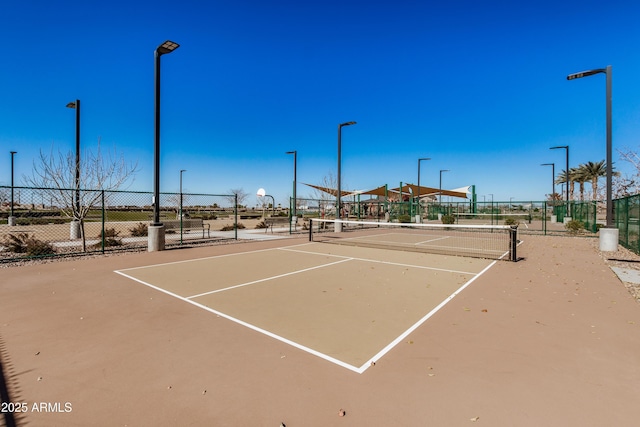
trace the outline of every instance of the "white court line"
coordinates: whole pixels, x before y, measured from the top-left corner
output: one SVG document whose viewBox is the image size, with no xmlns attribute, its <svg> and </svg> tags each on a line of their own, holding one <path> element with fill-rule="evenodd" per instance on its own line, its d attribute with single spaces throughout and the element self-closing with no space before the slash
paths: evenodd
<svg viewBox="0 0 640 427">
<path fill-rule="evenodd" d="M 447 269 L 432 267 L 401 263 L 377 260 L 365 258 L 354 257 L 330 254 L 321 253 L 310 251 L 305 251 L 297 250 L 286 248 L 277 248 L 280 250 L 289 251 L 298 253 L 302 253 L 318 255 L 325 255 L 331 257 L 346 258 L 352 260 L 383 264 L 415 268 L 420 269 L 431 270 L 463 274 L 472 275 L 479 274 L 475 272 L 471 272 Z"/>
<path fill-rule="evenodd" d="M 369 366 L 370 368 L 372 362 L 375 362 L 381 358 L 425 322 L 473 282 L 499 261 L 494 261 L 475 276 L 461 286 L 427 314 L 379 352 L 366 362 L 358 369 L 360 373 L 364 372 Z"/>
<path fill-rule="evenodd" d="M 265 249 L 260 249 L 252 251 L 226 254 L 212 256 L 185 260 L 168 262 L 137 267 L 133 267 L 124 269 L 118 271 L 126 271 L 133 270 L 150 268 L 162 266 L 200 261 L 219 258 L 250 254 L 277 250 L 279 248 L 267 248 Z M 297 244 L 293 246 L 298 246 Z"/>
<path fill-rule="evenodd" d="M 206 306 L 166 290 L 153 285 L 126 274 L 121 271 L 113 271 L 116 273 L 142 284 L 200 308 L 236 323 L 263 334 L 289 345 L 316 356 L 357 373 L 361 373 L 364 371 L 347 363 L 310 348 L 261 328 L 228 315 Z"/>
<path fill-rule="evenodd" d="M 371 366 L 371 362 L 375 362 L 381 358 L 444 306 L 479 277 L 491 268 L 497 261 L 491 263 L 479 273 L 467 272 L 412 265 L 360 258 L 289 249 L 295 247 L 310 245 L 314 243 L 305 243 L 298 245 L 294 245 L 289 247 L 258 250 L 245 253 L 252 253 L 274 250 L 282 250 L 341 258 L 342 260 L 332 263 L 310 268 L 319 268 L 353 260 L 418 268 L 473 275 L 473 277 L 454 292 L 422 318 L 362 365 L 358 367 L 349 364 L 266 330 L 223 313 L 189 299 L 194 297 L 183 297 L 167 290 L 153 285 L 129 275 L 123 272 L 130 270 L 200 260 L 210 259 L 234 255 L 239 255 L 243 253 L 230 254 L 211 257 L 206 257 L 194 260 L 180 261 L 114 271 L 116 273 L 156 290 L 171 296 L 241 325 L 325 360 L 360 374 L 364 372 Z M 293 272 L 288 274 L 297 274 Z M 270 279 L 262 279 L 262 281 Z"/>
<path fill-rule="evenodd" d="M 352 260 L 354 258 L 349 258 L 341 260 L 304 269 L 265 278 L 252 281 L 220 289 L 186 297 L 188 299 L 190 299 L 208 295 L 225 291 L 246 286 L 258 283 L 272 280 L 305 272 L 334 265 Z"/>
</svg>

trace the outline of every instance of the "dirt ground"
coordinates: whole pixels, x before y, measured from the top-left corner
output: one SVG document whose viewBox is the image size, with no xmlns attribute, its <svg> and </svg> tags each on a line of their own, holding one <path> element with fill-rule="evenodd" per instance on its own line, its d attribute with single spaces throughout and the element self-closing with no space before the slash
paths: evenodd
<svg viewBox="0 0 640 427">
<path fill-rule="evenodd" d="M 0 390 L 4 405 L 0 425 L 39 426 L 173 426 L 178 425 L 295 427 L 300 426 L 636 426 L 640 415 L 636 400 L 640 393 L 640 304 L 610 268 L 613 263 L 635 264 L 627 252 L 601 254 L 592 238 L 525 235 L 519 248 L 520 262 L 499 262 L 363 374 L 355 373 L 118 275 L 113 270 L 300 243 L 297 239 L 246 243 L 155 252 L 130 253 L 0 269 L 0 357 L 3 373 Z"/>
</svg>

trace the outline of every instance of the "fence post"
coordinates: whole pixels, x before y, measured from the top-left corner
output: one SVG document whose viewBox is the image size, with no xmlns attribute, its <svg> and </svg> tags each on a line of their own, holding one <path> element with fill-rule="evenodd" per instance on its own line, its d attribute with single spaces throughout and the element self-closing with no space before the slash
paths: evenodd
<svg viewBox="0 0 640 427">
<path fill-rule="evenodd" d="M 238 196 L 236 192 L 234 199 L 235 197 L 234 206 L 234 224 L 235 240 L 239 239 L 238 238 Z"/>
<path fill-rule="evenodd" d="M 105 224 L 106 220 L 105 207 L 105 199 L 104 190 L 101 190 L 101 205 L 102 225 L 101 223 L 102 229 L 102 233 L 101 246 L 102 252 L 104 255 L 105 251 Z"/>
</svg>

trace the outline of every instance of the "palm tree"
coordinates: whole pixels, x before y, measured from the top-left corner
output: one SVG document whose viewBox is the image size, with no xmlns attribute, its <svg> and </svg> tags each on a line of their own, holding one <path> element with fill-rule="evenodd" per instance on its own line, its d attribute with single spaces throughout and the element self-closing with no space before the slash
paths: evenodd
<svg viewBox="0 0 640 427">
<path fill-rule="evenodd" d="M 604 160 L 597 162 L 592 162 L 590 161 L 582 165 L 585 174 L 588 180 L 592 181 L 591 182 L 593 194 L 593 200 L 597 199 L 598 182 L 598 178 L 606 176 L 606 164 Z"/>
<path fill-rule="evenodd" d="M 584 201 L 584 184 L 591 179 L 591 177 L 586 168 L 584 164 L 582 164 L 577 168 L 571 169 L 571 175 L 572 181 L 579 183 L 580 193 L 580 201 Z"/>
<path fill-rule="evenodd" d="M 568 188 L 569 194 L 569 200 L 573 200 L 574 187 L 575 181 L 574 176 L 575 172 L 575 168 L 570 168 L 569 175 L 569 190 Z M 558 175 L 555 182 L 557 184 L 566 184 L 567 182 L 567 175 L 564 169 Z"/>
</svg>

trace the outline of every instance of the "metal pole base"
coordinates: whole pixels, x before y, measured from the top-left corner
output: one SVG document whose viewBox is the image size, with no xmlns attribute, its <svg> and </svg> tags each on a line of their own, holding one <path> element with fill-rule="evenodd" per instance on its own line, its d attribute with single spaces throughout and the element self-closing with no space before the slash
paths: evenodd
<svg viewBox="0 0 640 427">
<path fill-rule="evenodd" d="M 161 251 L 165 249 L 165 229 L 164 225 L 156 226 L 150 225 L 148 228 L 148 252 Z"/>
<path fill-rule="evenodd" d="M 16 224 L 16 217 L 14 216 L 9 216 L 8 219 L 8 225 L 11 226 L 15 226 Z"/>
</svg>

